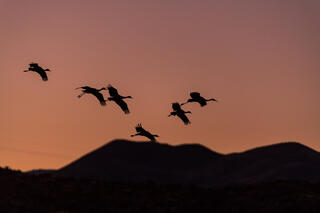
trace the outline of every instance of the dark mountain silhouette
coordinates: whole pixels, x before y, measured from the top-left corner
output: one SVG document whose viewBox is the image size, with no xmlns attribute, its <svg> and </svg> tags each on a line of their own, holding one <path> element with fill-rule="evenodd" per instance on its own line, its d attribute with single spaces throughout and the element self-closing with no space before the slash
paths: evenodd
<svg viewBox="0 0 320 213">
<path fill-rule="evenodd" d="M 162 183 L 181 183 L 207 185 L 219 185 L 266 182 L 280 180 L 300 180 L 314 182 L 320 181 L 320 153 L 301 144 L 293 142 L 283 143 L 257 148 L 240 153 L 234 153 L 226 155 L 217 153 L 199 144 L 188 144 L 176 146 L 165 144 L 145 142 L 134 142 L 123 140 L 115 140 L 86 155 L 57 171 L 56 175 L 75 177 L 94 178 L 118 181 L 152 181 Z"/>
<path fill-rule="evenodd" d="M 55 172 L 57 170 L 49 169 L 36 169 L 32 170 L 24 172 L 26 174 L 33 175 L 37 175 L 50 174 Z"/>
</svg>

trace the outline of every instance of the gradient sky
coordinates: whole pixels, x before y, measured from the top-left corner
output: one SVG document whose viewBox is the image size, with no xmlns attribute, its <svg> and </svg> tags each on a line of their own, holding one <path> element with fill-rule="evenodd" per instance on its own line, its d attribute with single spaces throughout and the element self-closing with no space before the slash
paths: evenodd
<svg viewBox="0 0 320 213">
<path fill-rule="evenodd" d="M 320 12 L 320 2 L 316 0 L 196 0 L 95 0 L 32 0 L 28 1 L 14 0 L 0 0 L 0 147 L 0 166 L 9 166 L 16 169 L 26 170 L 38 168 L 59 168 L 86 153 L 116 138 L 131 139 L 129 135 L 135 133 L 135 125 L 141 122 L 146 129 L 161 136 L 159 141 L 174 145 L 185 143 L 200 143 L 218 152 L 224 153 L 237 152 L 259 146 L 285 141 L 298 141 L 320 151 Z M 119 89 L 120 95 L 130 95 L 135 98 L 127 101 L 132 113 L 126 116 L 113 102 L 102 108 L 95 98 L 87 95 L 78 100 L 76 87 L 87 85 L 99 88 L 110 84 Z M 190 91 L 199 91 L 205 97 L 219 99 L 218 103 L 211 103 L 203 109 L 196 104 L 185 105 L 184 109 L 192 111 L 190 126 L 185 126 L 178 118 L 167 118 L 173 101 L 186 101 Z M 30 62 L 38 62 L 40 66 L 51 69 L 48 82 L 43 82 L 37 74 L 24 72 Z"/>
</svg>

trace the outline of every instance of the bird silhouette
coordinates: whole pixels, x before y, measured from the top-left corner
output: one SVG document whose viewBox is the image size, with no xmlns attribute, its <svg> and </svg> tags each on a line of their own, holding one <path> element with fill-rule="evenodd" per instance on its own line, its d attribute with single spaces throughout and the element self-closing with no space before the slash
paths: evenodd
<svg viewBox="0 0 320 213">
<path fill-rule="evenodd" d="M 191 115 L 191 112 L 190 111 L 186 111 L 182 110 L 180 104 L 177 102 L 173 103 L 172 104 L 172 108 L 174 111 L 170 113 L 168 117 L 173 116 L 177 116 L 182 120 L 185 125 L 187 125 L 191 123 L 188 118 L 185 114 L 190 113 Z"/>
<path fill-rule="evenodd" d="M 85 94 L 91 94 L 95 96 L 99 101 L 102 106 L 105 106 L 106 104 L 106 99 L 105 101 L 103 94 L 99 92 L 107 89 L 103 87 L 104 88 L 98 89 L 87 86 L 82 86 L 84 87 L 75 88 L 78 89 L 82 89 L 83 94 L 78 95 L 78 98 L 80 98 Z"/>
<path fill-rule="evenodd" d="M 108 99 L 109 101 L 113 101 L 118 105 L 119 105 L 122 110 L 123 110 L 125 114 L 129 114 L 130 112 L 128 108 L 128 107 L 127 103 L 122 99 L 131 98 L 133 97 L 129 96 L 123 96 L 119 95 L 117 89 L 110 85 L 108 85 L 107 89 L 108 89 L 110 96 Z"/>
<path fill-rule="evenodd" d="M 28 70 L 24 70 L 24 72 L 28 72 L 30 71 L 38 73 L 41 77 L 43 81 L 48 81 L 48 78 L 46 72 L 51 70 L 49 69 L 44 69 L 37 64 L 39 63 L 33 63 L 33 62 L 29 64 L 29 66 Z"/>
<path fill-rule="evenodd" d="M 216 101 L 217 103 L 217 100 L 213 98 L 211 99 L 206 99 L 201 96 L 199 92 L 192 92 L 190 93 L 191 99 L 187 99 L 189 100 L 187 102 L 180 104 L 182 105 L 193 102 L 198 102 L 200 105 L 202 107 L 208 104 L 206 103 L 210 101 Z"/>
<path fill-rule="evenodd" d="M 151 140 L 151 142 L 156 142 L 156 138 L 154 137 L 160 137 L 157 135 L 152 134 L 144 129 L 141 124 L 139 124 L 135 127 L 137 134 L 131 135 L 131 137 L 138 136 L 144 136 Z"/>
</svg>

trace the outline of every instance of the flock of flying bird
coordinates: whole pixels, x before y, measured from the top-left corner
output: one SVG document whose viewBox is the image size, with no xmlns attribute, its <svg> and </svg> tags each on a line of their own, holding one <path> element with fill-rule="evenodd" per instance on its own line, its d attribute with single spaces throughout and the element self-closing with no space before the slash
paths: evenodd
<svg viewBox="0 0 320 213">
<path fill-rule="evenodd" d="M 105 106 L 107 101 L 114 101 L 122 110 L 126 115 L 130 113 L 127 103 L 122 99 L 128 99 L 128 98 L 132 99 L 132 96 L 122 96 L 118 93 L 117 89 L 110 85 L 108 85 L 106 89 L 105 87 L 98 89 L 87 86 L 80 87 L 75 89 L 82 89 L 82 93 L 77 97 L 80 98 L 85 94 L 91 94 L 95 96 L 98 100 L 100 102 L 101 106 Z M 168 116 L 178 116 L 183 122 L 186 125 L 191 124 L 186 114 L 191 113 L 190 111 L 185 111 L 180 107 L 188 103 L 196 102 L 199 103 L 201 107 L 206 106 L 208 101 L 218 101 L 214 98 L 210 99 L 206 99 L 201 96 L 199 92 L 191 92 L 190 94 L 191 98 L 184 103 L 180 104 L 178 102 L 172 103 L 172 107 L 173 111 Z M 23 72 L 28 72 L 30 71 L 38 73 L 41 77 L 43 81 L 48 81 L 48 78 L 46 72 L 50 71 L 50 69 L 44 69 L 36 63 L 30 63 L 28 69 Z M 137 133 L 130 137 L 139 136 L 144 136 L 151 140 L 152 143 L 156 141 L 155 137 L 160 137 L 157 135 L 152 134 L 143 128 L 141 124 L 138 124 L 135 128 Z M 106 100 L 101 92 L 103 90 L 108 90 L 110 97 Z"/>
</svg>

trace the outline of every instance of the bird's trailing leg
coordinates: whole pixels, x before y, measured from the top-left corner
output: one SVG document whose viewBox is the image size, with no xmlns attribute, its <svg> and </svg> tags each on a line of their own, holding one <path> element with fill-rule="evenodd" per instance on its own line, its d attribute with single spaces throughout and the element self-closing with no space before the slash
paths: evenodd
<svg viewBox="0 0 320 213">
<path fill-rule="evenodd" d="M 134 137 L 139 135 L 138 132 L 137 134 L 131 135 L 131 137 Z"/>
<path fill-rule="evenodd" d="M 219 102 L 215 99 L 214 98 L 206 100 L 207 101 L 214 101 Z"/>
</svg>

